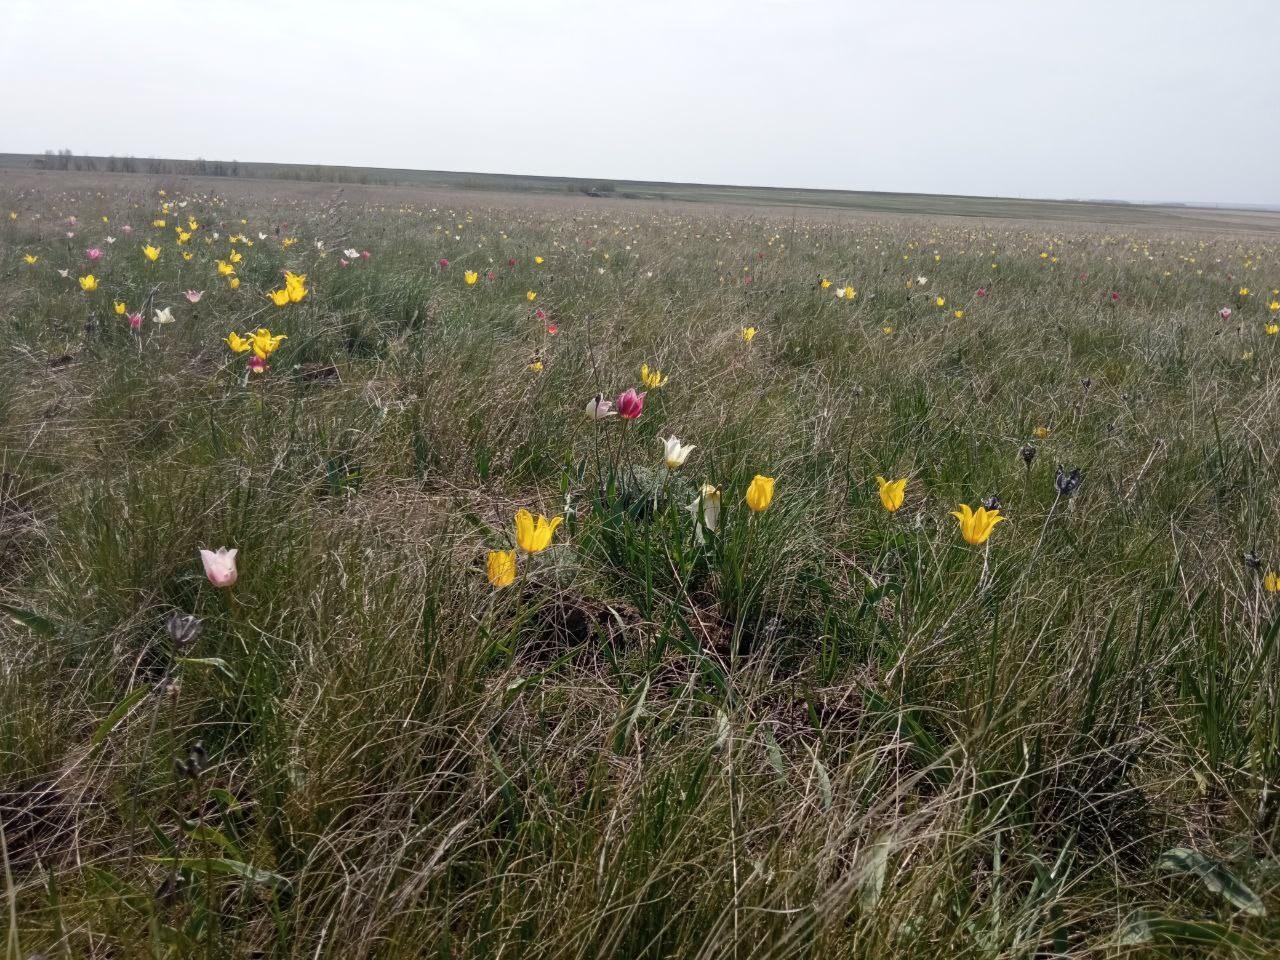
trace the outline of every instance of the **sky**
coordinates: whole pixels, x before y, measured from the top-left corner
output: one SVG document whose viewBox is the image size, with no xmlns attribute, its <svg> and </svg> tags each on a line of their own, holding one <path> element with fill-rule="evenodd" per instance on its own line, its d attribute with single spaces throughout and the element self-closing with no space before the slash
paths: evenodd
<svg viewBox="0 0 1280 960">
<path fill-rule="evenodd" d="M 344 0 L 0 0 L 0 152 L 35 152 L 66 147 L 78 153 L 287 162 L 671 181 L 1002 196 L 1280 204 L 1280 0 L 593 0 Z"/>
</svg>

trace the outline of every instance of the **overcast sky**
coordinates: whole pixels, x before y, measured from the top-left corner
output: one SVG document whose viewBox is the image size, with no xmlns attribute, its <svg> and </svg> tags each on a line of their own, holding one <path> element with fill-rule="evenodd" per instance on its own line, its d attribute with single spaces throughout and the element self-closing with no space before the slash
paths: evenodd
<svg viewBox="0 0 1280 960">
<path fill-rule="evenodd" d="M 1016 196 L 1280 203 L 1280 0 L 480 0 L 144 0 L 0 0 L 0 151 L 30 152 L 66 147 L 83 152 L 745 184 Z"/>
</svg>

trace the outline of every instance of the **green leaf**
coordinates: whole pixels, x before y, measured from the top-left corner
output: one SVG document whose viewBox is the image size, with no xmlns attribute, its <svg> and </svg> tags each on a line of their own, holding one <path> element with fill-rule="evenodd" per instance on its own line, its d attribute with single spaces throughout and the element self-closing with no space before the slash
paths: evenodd
<svg viewBox="0 0 1280 960">
<path fill-rule="evenodd" d="M 1188 921 L 1151 914 L 1142 909 L 1126 918 L 1117 932 L 1116 941 L 1118 945 L 1131 946 L 1160 942 L 1179 945 L 1208 947 L 1227 946 L 1243 949 L 1247 946 L 1247 941 L 1242 935 L 1220 924 L 1208 921 Z"/>
<path fill-rule="evenodd" d="M 290 885 L 288 880 L 282 876 L 233 859 L 190 857 L 179 858 L 169 857 L 150 857 L 153 862 L 161 863 L 172 869 L 188 870 L 194 872 L 237 877 L 253 883 L 279 889 L 287 889 Z"/>
<path fill-rule="evenodd" d="M 764 740 L 766 756 L 770 765 L 780 779 L 785 779 L 787 770 L 782 752 L 771 730 L 764 728 L 762 735 Z"/>
<path fill-rule="evenodd" d="M 102 722 L 98 726 L 92 736 L 90 743 L 91 747 L 96 747 L 107 737 L 132 709 L 136 705 L 147 696 L 150 691 L 148 687 L 139 687 L 132 692 L 116 705 Z"/>
<path fill-rule="evenodd" d="M 213 657 L 194 658 L 186 657 L 180 657 L 175 659 L 178 664 L 185 665 L 207 666 L 215 669 L 222 673 L 230 679 L 234 681 L 236 676 L 223 658 Z"/>
<path fill-rule="evenodd" d="M 48 619 L 32 611 L 16 607 L 0 602 L 0 612 L 6 615 L 20 625 L 24 626 L 41 636 L 48 637 L 53 636 L 57 631 L 55 625 Z"/>
<path fill-rule="evenodd" d="M 1196 876 L 1210 892 L 1220 895 L 1246 914 L 1257 917 L 1266 916 L 1265 907 L 1260 898 L 1244 883 L 1219 862 L 1188 848 L 1176 847 L 1164 852 L 1157 863 L 1158 868 L 1169 871 L 1190 873 Z"/>
</svg>

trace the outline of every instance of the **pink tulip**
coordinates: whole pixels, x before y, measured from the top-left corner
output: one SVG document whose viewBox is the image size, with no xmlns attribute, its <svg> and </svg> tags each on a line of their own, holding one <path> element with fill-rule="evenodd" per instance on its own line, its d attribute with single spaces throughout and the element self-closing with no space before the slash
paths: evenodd
<svg viewBox="0 0 1280 960">
<path fill-rule="evenodd" d="M 237 549 L 228 549 L 221 546 L 216 552 L 201 548 L 199 551 L 206 576 L 213 586 L 221 588 L 233 586 L 237 579 L 236 559 Z"/>
<path fill-rule="evenodd" d="M 642 415 L 646 392 L 637 393 L 634 388 L 630 388 L 619 396 L 615 404 L 618 415 L 625 419 L 635 419 Z"/>
<path fill-rule="evenodd" d="M 363 250 L 360 254 L 362 260 L 368 261 L 370 259 L 371 255 L 368 250 Z"/>
<path fill-rule="evenodd" d="M 97 247 L 86 250 L 86 256 L 91 261 L 98 261 L 102 256 L 102 251 Z"/>
<path fill-rule="evenodd" d="M 545 327 L 548 334 L 554 335 L 558 333 L 558 326 L 555 324 L 549 324 Z"/>
<path fill-rule="evenodd" d="M 489 270 L 486 275 L 486 279 L 489 281 L 492 281 L 496 279 L 496 275 L 493 270 Z"/>
<path fill-rule="evenodd" d="M 1230 307 L 1223 307 L 1219 312 L 1219 316 L 1224 321 L 1229 320 L 1233 312 Z"/>
<path fill-rule="evenodd" d="M 349 266 L 350 262 L 344 258 L 340 258 L 339 261 L 341 267 L 345 268 Z"/>
<path fill-rule="evenodd" d="M 987 291 L 985 287 L 980 287 L 976 292 L 977 297 L 984 297 L 987 295 Z"/>
<path fill-rule="evenodd" d="M 125 225 L 122 229 L 126 235 L 133 233 L 133 228 L 129 225 Z"/>
<path fill-rule="evenodd" d="M 127 317 L 131 331 L 136 331 L 140 330 L 142 326 L 142 316 L 140 312 L 129 313 Z"/>
<path fill-rule="evenodd" d="M 518 261 L 514 258 L 508 258 L 508 266 L 515 267 Z"/>
<path fill-rule="evenodd" d="M 260 374 L 265 372 L 268 368 L 267 363 L 261 358 L 255 355 L 248 360 L 248 369 L 255 374 Z"/>
<path fill-rule="evenodd" d="M 1113 302 L 1118 302 L 1120 299 L 1120 294 L 1113 290 L 1110 294 L 1110 300 Z"/>
<path fill-rule="evenodd" d="M 188 289 L 185 293 L 185 297 L 190 303 L 194 304 L 199 302 L 203 295 L 203 291 L 197 291 Z"/>
<path fill-rule="evenodd" d="M 449 260 L 446 258 L 441 258 L 438 262 L 440 268 L 444 269 L 448 268 L 449 264 Z"/>
<path fill-rule="evenodd" d="M 542 308 L 536 308 L 534 315 L 536 319 L 541 320 L 545 320 L 547 316 L 545 312 Z"/>
</svg>

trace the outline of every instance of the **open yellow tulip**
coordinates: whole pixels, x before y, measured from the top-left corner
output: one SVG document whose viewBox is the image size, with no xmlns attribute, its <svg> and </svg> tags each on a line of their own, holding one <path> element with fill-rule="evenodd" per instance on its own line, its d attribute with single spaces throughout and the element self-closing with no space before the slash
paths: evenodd
<svg viewBox="0 0 1280 960">
<path fill-rule="evenodd" d="M 537 553 L 546 549 L 551 543 L 554 532 L 563 520 L 563 517 L 555 517 L 549 521 L 545 516 L 539 514 L 536 518 L 527 510 L 522 508 L 515 513 L 516 540 L 520 548 L 529 553 Z"/>
</svg>

